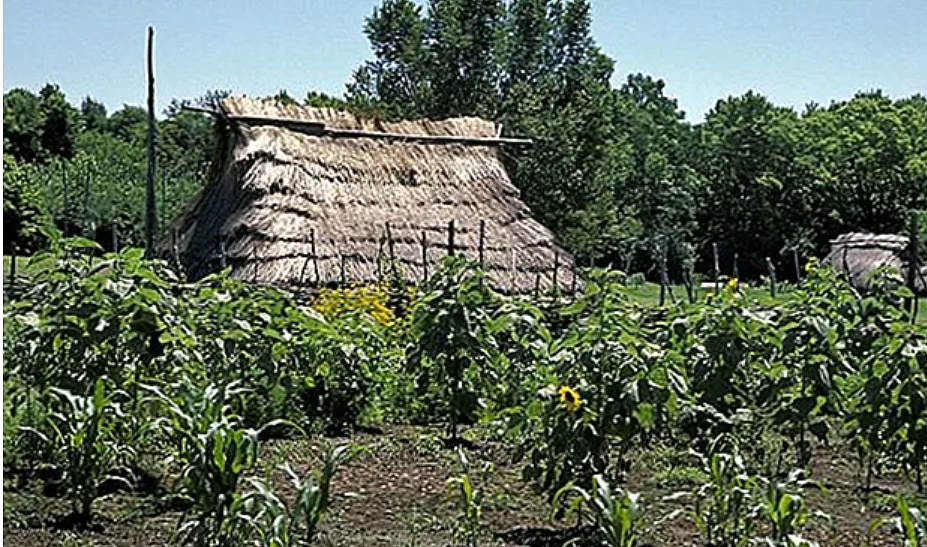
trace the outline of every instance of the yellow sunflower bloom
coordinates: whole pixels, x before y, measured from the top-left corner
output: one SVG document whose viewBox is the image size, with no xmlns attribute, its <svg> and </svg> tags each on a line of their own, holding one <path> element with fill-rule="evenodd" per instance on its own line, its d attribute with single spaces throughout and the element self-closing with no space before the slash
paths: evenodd
<svg viewBox="0 0 927 547">
<path fill-rule="evenodd" d="M 569 386 L 562 386 L 559 390 L 560 400 L 569 414 L 570 413 L 575 412 L 580 407 L 582 400 L 578 392 Z"/>
<path fill-rule="evenodd" d="M 726 285 L 728 289 L 732 291 L 736 291 L 738 289 L 739 283 L 739 279 L 735 277 L 731 277 L 733 278 L 730 278 Z"/>
</svg>

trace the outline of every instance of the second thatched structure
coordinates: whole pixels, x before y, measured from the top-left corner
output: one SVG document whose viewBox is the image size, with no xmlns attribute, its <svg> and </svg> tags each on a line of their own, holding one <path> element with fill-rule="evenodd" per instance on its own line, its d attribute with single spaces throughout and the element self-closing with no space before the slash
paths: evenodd
<svg viewBox="0 0 927 547">
<path fill-rule="evenodd" d="M 915 291 L 921 294 L 927 293 L 927 266 L 923 263 L 910 263 L 914 259 L 909 238 L 904 236 L 887 234 L 846 233 L 831 241 L 830 251 L 824 262 L 830 264 L 839 272 L 845 275 L 855 287 L 865 287 L 869 276 L 879 267 L 888 266 L 897 270 L 901 281 L 914 287 Z"/>
<path fill-rule="evenodd" d="M 498 288 L 516 293 L 550 289 L 555 284 L 564 292 L 573 287 L 573 258 L 555 243 L 553 233 L 533 218 L 508 176 L 500 156 L 500 146 L 525 143 L 499 137 L 494 123 L 475 118 L 387 123 L 331 109 L 283 105 L 270 101 L 234 97 L 223 100 L 216 115 L 221 128 L 216 174 L 171 227 L 166 249 L 176 254 L 189 275 L 197 279 L 227 264 L 235 277 L 252 282 L 293 288 L 347 282 L 369 282 L 396 274 L 417 283 L 435 270 L 443 257 L 453 252 L 483 262 Z"/>
</svg>

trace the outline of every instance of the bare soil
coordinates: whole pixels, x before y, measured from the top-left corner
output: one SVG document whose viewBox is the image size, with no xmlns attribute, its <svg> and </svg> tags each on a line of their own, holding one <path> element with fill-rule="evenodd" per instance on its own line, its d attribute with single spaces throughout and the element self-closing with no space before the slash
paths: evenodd
<svg viewBox="0 0 927 547">
<path fill-rule="evenodd" d="M 380 433 L 360 433 L 349 439 L 282 440 L 266 442 L 258 472 L 264 475 L 286 460 L 299 474 L 317 468 L 322 443 L 354 441 L 369 449 L 341 470 L 335 480 L 332 506 L 323 526 L 321 545 L 454 546 L 458 509 L 446 481 L 460 472 L 456 449 L 445 445 L 441 428 L 391 427 Z M 80 527 L 70 519 L 67 501 L 44 493 L 38 478 L 20 486 L 5 472 L 3 503 L 4 544 L 11 546 L 167 546 L 182 512 L 155 494 L 115 493 L 97 501 L 94 522 Z M 551 522 L 548 502 L 520 478 L 520 466 L 512 461 L 512 454 L 496 443 L 475 439 L 467 446 L 471 475 L 485 494 L 481 545 L 516 546 L 558 546 L 573 538 L 588 538 L 592 528 Z M 856 547 L 866 545 L 869 524 L 894 512 L 892 496 L 897 492 L 913 493 L 913 485 L 899 474 L 880 474 L 869 492 L 862 492 L 854 465 L 842 449 L 818 447 L 812 462 L 814 478 L 825 490 L 806 492 L 812 509 L 825 512 L 830 518 L 814 520 L 805 534 L 825 545 Z M 641 493 L 646 531 L 640 544 L 657 547 L 701 546 L 705 543 L 685 513 L 685 502 L 664 500 L 668 495 L 691 486 L 686 484 L 686 474 L 670 468 L 665 454 L 647 453 L 635 458 L 625 488 Z M 885 526 L 878 531 L 871 545 L 883 547 L 901 544 Z M 684 513 L 672 520 L 661 520 L 679 508 Z M 287 496 L 285 480 L 274 480 Z"/>
</svg>

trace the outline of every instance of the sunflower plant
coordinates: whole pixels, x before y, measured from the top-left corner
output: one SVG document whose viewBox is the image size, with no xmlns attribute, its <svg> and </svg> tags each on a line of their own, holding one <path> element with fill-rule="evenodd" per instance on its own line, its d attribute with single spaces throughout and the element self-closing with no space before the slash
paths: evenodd
<svg viewBox="0 0 927 547">
<path fill-rule="evenodd" d="M 430 415 L 445 415 L 449 422 L 448 431 L 450 439 L 457 439 L 457 424 L 474 421 L 479 405 L 478 397 L 480 385 L 484 378 L 483 371 L 492 361 L 496 346 L 495 341 L 488 331 L 488 326 L 493 310 L 498 306 L 499 298 L 490 288 L 485 273 L 475 264 L 461 257 L 447 257 L 441 268 L 425 285 L 421 296 L 413 308 L 411 329 L 412 341 L 407 352 L 407 373 L 414 379 L 416 392 L 430 408 Z"/>
<path fill-rule="evenodd" d="M 651 438 L 668 424 L 676 406 L 677 393 L 686 389 L 683 376 L 664 364 L 661 350 L 649 341 L 649 335 L 642 330 L 641 310 L 628 299 L 614 275 L 600 273 L 592 276 L 582 297 L 560 313 L 573 320 L 562 337 L 550 341 L 545 362 L 538 363 L 537 368 L 549 372 L 548 386 L 540 390 L 533 401 L 506 412 L 508 432 L 519 444 L 526 463 L 522 474 L 551 496 L 571 482 L 581 488 L 591 488 L 593 475 L 623 474 L 626 467 L 626 455 L 631 448 L 648 444 Z"/>
</svg>

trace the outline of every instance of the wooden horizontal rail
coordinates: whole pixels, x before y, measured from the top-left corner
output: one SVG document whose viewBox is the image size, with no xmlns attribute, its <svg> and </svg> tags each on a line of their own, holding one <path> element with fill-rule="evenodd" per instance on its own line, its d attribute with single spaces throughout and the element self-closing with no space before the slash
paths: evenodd
<svg viewBox="0 0 927 547">
<path fill-rule="evenodd" d="M 345 138 L 368 138 L 427 143 L 477 145 L 487 146 L 498 145 L 510 145 L 531 146 L 534 142 L 528 138 L 483 137 L 456 135 L 436 135 L 410 134 L 352 129 L 331 128 L 321 122 L 286 118 L 243 115 L 228 115 L 221 111 L 189 106 L 184 106 L 183 109 L 210 114 L 234 122 L 250 125 L 268 125 L 287 128 L 311 135 Z"/>
</svg>

